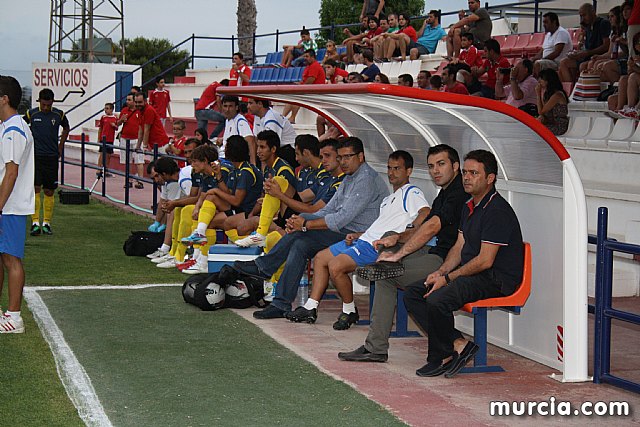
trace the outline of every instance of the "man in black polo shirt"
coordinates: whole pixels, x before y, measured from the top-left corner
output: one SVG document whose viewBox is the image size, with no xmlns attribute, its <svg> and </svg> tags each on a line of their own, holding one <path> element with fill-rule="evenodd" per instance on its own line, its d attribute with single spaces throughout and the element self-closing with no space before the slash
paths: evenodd
<svg viewBox="0 0 640 427">
<path fill-rule="evenodd" d="M 376 263 L 357 269 L 359 276 L 376 281 L 376 290 L 370 317 L 370 329 L 364 345 L 351 352 L 342 352 L 338 354 L 339 360 L 365 362 L 384 362 L 388 360 L 389 337 L 392 327 L 397 295 L 396 288 L 405 289 L 409 286 L 416 286 L 424 290 L 423 282 L 426 276 L 440 267 L 449 250 L 456 241 L 462 208 L 468 196 L 464 191 L 460 174 L 460 161 L 457 151 L 448 145 L 442 144 L 429 148 L 427 160 L 429 172 L 435 184 L 442 188 L 438 195 L 434 200 L 432 208 L 422 225 L 416 229 L 408 229 L 402 233 L 388 233 L 381 239 L 373 242 L 376 249 L 383 251 L 377 261 L 403 262 L 404 274 L 398 277 L 390 277 L 382 272 Z M 433 246 L 425 246 L 433 237 L 437 237 L 437 244 Z"/>
<path fill-rule="evenodd" d="M 485 299 L 510 295 L 514 292 L 521 281 L 524 261 L 523 244 L 520 226 L 515 213 L 509 204 L 494 188 L 497 177 L 497 162 L 493 154 L 485 150 L 474 150 L 466 155 L 462 172 L 464 189 L 471 197 L 463 207 L 457 241 L 448 253 L 446 259 L 439 269 L 429 275 L 424 283 L 425 287 L 408 286 L 404 299 L 407 309 L 428 336 L 428 363 L 416 371 L 417 376 L 436 376 L 444 373 L 447 378 L 455 376 L 473 357 L 479 348 L 476 344 L 463 338 L 462 334 L 455 329 L 453 313 L 467 303 Z"/>
<path fill-rule="evenodd" d="M 58 185 L 58 159 L 61 155 L 70 130 L 69 122 L 64 112 L 52 106 L 54 101 L 54 94 L 51 89 L 45 88 L 40 91 L 38 100 L 39 106 L 28 111 L 24 117 L 25 121 L 29 124 L 34 138 L 35 158 L 35 175 L 34 179 L 35 195 L 35 212 L 32 219 L 31 235 L 52 234 L 51 223 L 54 204 L 54 192 Z M 40 188 L 44 189 L 44 204 L 43 220 L 40 224 Z M 61 126 L 62 131 L 58 139 Z"/>
</svg>

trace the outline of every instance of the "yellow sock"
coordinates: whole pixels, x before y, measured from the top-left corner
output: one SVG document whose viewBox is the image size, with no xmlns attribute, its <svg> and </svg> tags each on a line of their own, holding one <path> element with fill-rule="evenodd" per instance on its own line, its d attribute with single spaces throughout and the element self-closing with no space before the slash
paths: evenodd
<svg viewBox="0 0 640 427">
<path fill-rule="evenodd" d="M 282 237 L 282 235 L 276 231 L 273 231 L 267 235 L 266 244 L 264 251 L 267 253 L 271 250 Z M 279 268 L 272 276 L 270 282 L 277 283 L 284 269 L 285 263 L 283 263 Z"/>
<path fill-rule="evenodd" d="M 38 193 L 35 196 L 35 212 L 32 216 L 32 223 L 40 223 L 40 219 L 41 201 L 41 195 L 42 194 Z"/>
<path fill-rule="evenodd" d="M 169 254 L 175 257 L 178 247 L 181 246 L 180 242 L 178 239 L 179 229 L 181 221 L 181 216 L 182 206 L 174 209 L 173 213 L 172 236 L 172 242 Z"/>
<path fill-rule="evenodd" d="M 43 223 L 51 223 L 51 220 L 53 215 L 54 199 L 54 195 L 48 196 L 45 193 L 44 198 L 44 204 Z"/>
<path fill-rule="evenodd" d="M 198 223 L 204 223 L 208 225 L 214 217 L 216 212 L 216 207 L 214 203 L 208 200 L 205 200 L 200 210 L 198 217 Z"/>
<path fill-rule="evenodd" d="M 240 238 L 240 237 L 238 234 L 237 229 L 232 229 L 225 231 L 226 236 L 227 234 L 228 239 L 230 242 L 234 242 Z"/>
<path fill-rule="evenodd" d="M 281 204 L 280 200 L 267 194 L 264 198 L 260 214 L 259 225 L 256 231 L 263 236 L 267 236 L 269 229 L 274 217 L 280 208 Z M 280 188 L 283 193 L 288 189 L 289 184 L 282 176 L 277 176 L 273 179 L 279 184 Z"/>
<path fill-rule="evenodd" d="M 216 230 L 214 229 L 207 229 L 206 231 L 207 243 L 203 245 L 200 246 L 201 254 L 208 256 L 211 245 L 215 244 L 216 240 Z"/>
<path fill-rule="evenodd" d="M 179 230 L 178 228 L 177 242 L 178 242 L 176 250 L 174 254 L 175 258 L 180 262 L 184 259 L 186 251 L 186 245 L 180 243 L 181 239 L 190 235 L 192 231 L 192 226 L 194 222 L 192 219 L 192 215 L 195 205 L 189 205 L 182 208 L 180 213 Z"/>
</svg>

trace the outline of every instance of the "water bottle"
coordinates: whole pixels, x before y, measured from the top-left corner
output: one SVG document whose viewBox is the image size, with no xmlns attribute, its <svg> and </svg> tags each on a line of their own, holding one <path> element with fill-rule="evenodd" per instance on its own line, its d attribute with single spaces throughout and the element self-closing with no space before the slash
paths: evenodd
<svg viewBox="0 0 640 427">
<path fill-rule="evenodd" d="M 614 42 L 613 43 L 611 57 L 611 59 L 616 59 L 618 58 L 619 50 L 619 45 L 618 41 L 616 41 Z"/>
<path fill-rule="evenodd" d="M 296 298 L 296 306 L 302 306 L 306 303 L 308 299 L 309 285 L 309 280 L 306 271 L 303 275 L 299 284 L 298 290 Z"/>
</svg>

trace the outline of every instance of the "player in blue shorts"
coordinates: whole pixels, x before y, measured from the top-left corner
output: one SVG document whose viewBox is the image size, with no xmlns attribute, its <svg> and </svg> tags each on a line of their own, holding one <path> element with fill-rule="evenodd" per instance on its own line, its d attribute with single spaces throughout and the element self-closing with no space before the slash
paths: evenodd
<svg viewBox="0 0 640 427">
<path fill-rule="evenodd" d="M 388 161 L 388 179 L 394 192 L 381 202 L 379 216 L 365 232 L 348 234 L 344 240 L 334 244 L 316 255 L 314 262 L 314 275 L 311 295 L 306 304 L 287 315 L 290 321 L 312 323 L 316 321 L 319 302 L 328 286 L 329 278 L 333 282 L 343 301 L 343 311 L 332 327 L 338 330 L 348 329 L 358 319 L 357 311 L 354 304 L 352 283 L 349 275 L 359 267 L 375 262 L 379 255 L 372 244 L 387 232 L 403 232 L 409 224 L 420 225 L 431 209 L 422 191 L 408 182 L 413 169 L 413 157 L 407 152 L 399 149 L 390 155 Z"/>
<path fill-rule="evenodd" d="M 28 125 L 16 112 L 22 96 L 21 86 L 15 78 L 8 76 L 0 76 L 0 229 L 0 254 L 2 262 L 2 268 L 0 276 L 0 294 L 4 279 L 4 269 L 8 272 L 9 303 L 7 312 L 3 314 L 0 309 L 0 333 L 24 333 L 24 323 L 21 317 L 21 305 L 25 276 L 22 261 L 24 254 L 28 216 L 34 213 L 35 193 L 33 185 L 34 169 L 34 140 Z"/>
</svg>

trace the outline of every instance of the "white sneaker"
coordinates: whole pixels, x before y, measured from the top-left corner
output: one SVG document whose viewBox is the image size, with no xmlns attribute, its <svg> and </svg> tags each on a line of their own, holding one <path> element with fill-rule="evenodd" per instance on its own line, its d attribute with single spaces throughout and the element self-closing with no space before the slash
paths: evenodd
<svg viewBox="0 0 640 427">
<path fill-rule="evenodd" d="M 174 258 L 176 257 L 171 257 L 171 258 L 163 262 L 156 265 L 159 268 L 175 268 L 177 265 L 178 264 L 176 259 Z"/>
<path fill-rule="evenodd" d="M 162 251 L 159 249 L 154 252 L 150 254 L 146 255 L 147 258 L 152 259 L 160 257 L 167 253 L 167 252 Z"/>
<path fill-rule="evenodd" d="M 157 258 L 152 259 L 151 262 L 155 264 L 159 264 L 166 261 L 174 257 L 168 253 L 165 253 L 165 254 Z"/>
<path fill-rule="evenodd" d="M 23 320 L 20 316 L 17 320 L 7 315 L 2 315 L 0 318 L 0 333 L 24 333 L 25 329 Z"/>
<path fill-rule="evenodd" d="M 249 236 L 235 241 L 235 245 L 242 247 L 265 247 L 266 243 L 266 237 L 256 232 L 252 232 Z"/>
<path fill-rule="evenodd" d="M 186 274 L 193 275 L 203 273 L 208 273 L 208 257 L 204 256 L 201 256 L 198 260 L 198 262 L 192 266 L 186 269 L 182 270 L 182 272 Z"/>
</svg>

